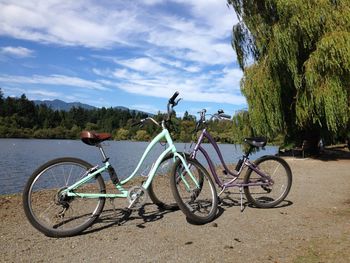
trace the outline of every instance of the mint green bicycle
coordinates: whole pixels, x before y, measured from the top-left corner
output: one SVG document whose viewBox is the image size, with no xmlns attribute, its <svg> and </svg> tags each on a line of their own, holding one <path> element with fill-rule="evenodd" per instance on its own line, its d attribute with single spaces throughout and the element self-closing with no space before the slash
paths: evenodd
<svg viewBox="0 0 350 263">
<path fill-rule="evenodd" d="M 168 160 L 181 162 L 184 168 L 182 177 L 178 184 L 183 184 L 188 194 L 192 196 L 191 204 L 200 203 L 206 200 L 205 212 L 195 210 L 191 213 L 186 212 L 186 216 L 191 220 L 203 223 L 211 221 L 216 216 L 217 208 L 217 196 L 215 186 L 206 170 L 197 161 L 187 160 L 186 155 L 178 153 L 166 125 L 170 120 L 173 109 L 178 103 L 180 99 L 175 101 L 178 91 L 169 99 L 167 118 L 160 123 L 149 117 L 141 121 L 142 123 L 148 120 L 162 127 L 162 131 L 150 142 L 133 173 L 121 182 L 104 151 L 101 143 L 111 138 L 111 134 L 86 131 L 81 133 L 81 140 L 87 144 L 98 148 L 102 156 L 102 167 L 92 165 L 81 159 L 69 157 L 55 159 L 40 166 L 30 177 L 23 191 L 23 204 L 25 213 L 30 223 L 38 230 L 50 237 L 64 237 L 76 235 L 88 228 L 94 223 L 103 210 L 106 198 L 113 200 L 117 198 L 127 198 L 129 202 L 128 209 L 139 209 L 145 204 L 148 194 L 154 203 L 161 207 L 173 208 L 177 207 L 173 197 L 170 202 L 174 203 L 164 203 L 164 196 L 160 197 L 160 192 L 155 191 L 151 183 L 158 171 Z M 153 146 L 165 138 L 168 146 L 160 155 L 154 163 L 145 181 L 141 184 L 125 190 L 125 184 L 135 177 L 146 157 L 153 147 Z M 108 173 L 117 193 L 107 193 L 105 183 L 102 176 L 104 172 Z M 208 196 L 203 196 L 205 191 L 201 191 L 204 182 L 208 182 L 210 190 Z"/>
</svg>

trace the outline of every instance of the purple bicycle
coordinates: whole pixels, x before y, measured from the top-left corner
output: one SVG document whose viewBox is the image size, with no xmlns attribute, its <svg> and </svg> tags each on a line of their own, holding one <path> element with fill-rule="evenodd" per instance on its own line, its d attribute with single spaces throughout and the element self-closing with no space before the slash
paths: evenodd
<svg viewBox="0 0 350 263">
<path fill-rule="evenodd" d="M 234 170 L 227 167 L 220 150 L 216 142 L 209 133 L 206 128 L 206 111 L 205 109 L 200 112 L 200 118 L 196 126 L 196 132 L 203 129 L 194 148 L 190 154 L 191 159 L 196 159 L 198 152 L 202 153 L 208 164 L 211 173 L 216 183 L 221 189 L 218 195 L 219 197 L 227 188 L 238 187 L 240 192 L 240 198 L 241 212 L 243 209 L 243 198 L 242 189 L 248 201 L 256 207 L 261 208 L 269 208 L 274 207 L 279 204 L 285 199 L 289 192 L 292 184 L 292 172 L 287 162 L 278 156 L 268 155 L 259 158 L 254 162 L 249 161 L 249 156 L 252 152 L 254 148 L 264 147 L 267 142 L 266 138 L 260 137 L 245 138 L 244 142 L 248 144 L 249 148 L 238 162 Z M 223 173 L 228 180 L 226 181 L 219 177 L 217 168 L 207 152 L 201 145 L 206 138 L 212 146 L 213 146 L 218 156 L 223 167 Z M 232 119 L 229 115 L 224 114 L 223 110 L 220 110 L 211 116 L 210 120 L 217 119 L 217 120 Z M 246 166 L 248 168 L 243 180 L 239 179 L 240 175 Z"/>
<path fill-rule="evenodd" d="M 238 162 L 235 169 L 229 169 L 224 160 L 219 147 L 206 128 L 206 110 L 202 110 L 195 131 L 202 130 L 197 142 L 190 153 L 181 153 L 188 163 L 192 170 L 191 161 L 195 161 L 198 164 L 197 156 L 198 152 L 202 153 L 209 166 L 210 171 L 217 185 L 221 188 L 218 197 L 227 189 L 233 187 L 239 187 L 241 211 L 243 211 L 243 191 L 248 201 L 256 207 L 261 208 L 269 208 L 274 207 L 281 203 L 289 193 L 292 183 L 292 172 L 287 162 L 278 156 L 268 155 L 261 157 L 254 162 L 249 161 L 249 156 L 252 152 L 254 148 L 264 147 L 268 141 L 262 137 L 245 138 L 244 142 L 248 144 L 249 148 Z M 205 223 L 215 218 L 212 208 L 217 201 L 210 198 L 214 193 L 212 186 L 211 178 L 205 168 L 201 165 L 202 169 L 194 173 L 198 183 L 192 186 L 188 185 L 186 181 L 189 175 L 178 159 L 172 167 L 172 172 L 163 172 L 161 177 L 156 180 L 164 179 L 170 177 L 170 184 L 176 203 L 169 206 L 170 202 L 166 200 L 164 196 L 159 195 L 160 191 L 154 189 L 150 186 L 151 191 L 150 194 L 152 201 L 160 207 L 167 209 L 181 208 L 187 217 L 195 223 L 204 223 L 199 220 L 192 220 L 195 215 L 201 215 L 210 214 L 210 220 L 206 220 Z M 206 138 L 212 146 L 213 146 L 218 156 L 223 167 L 223 173 L 229 180 L 224 180 L 219 177 L 217 168 L 207 152 L 201 145 Z M 212 115 L 210 120 L 217 119 L 219 120 L 232 118 L 221 110 L 217 113 Z M 162 163 L 172 160 L 174 156 L 170 155 L 163 159 Z M 247 169 L 245 177 L 241 180 L 240 176 L 246 167 Z"/>
</svg>

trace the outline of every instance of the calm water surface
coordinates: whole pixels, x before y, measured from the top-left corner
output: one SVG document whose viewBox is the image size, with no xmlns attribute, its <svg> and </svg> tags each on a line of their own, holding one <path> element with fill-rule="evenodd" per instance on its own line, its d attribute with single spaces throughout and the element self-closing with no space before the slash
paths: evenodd
<svg viewBox="0 0 350 263">
<path fill-rule="evenodd" d="M 101 164 L 101 157 L 100 153 L 96 147 L 86 145 L 79 140 L 47 140 L 25 139 L 0 139 L 0 194 L 18 193 L 22 191 L 26 182 L 35 169 L 44 163 L 52 159 L 60 157 L 74 157 L 82 159 L 94 165 Z M 148 144 L 147 142 L 113 141 L 108 141 L 104 147 L 106 153 L 120 178 L 125 178 L 132 173 Z M 219 146 L 227 164 L 232 163 L 236 163 L 241 156 L 241 149 L 240 145 L 221 144 Z M 158 144 L 152 151 L 141 168 L 140 172 L 150 167 L 150 166 L 164 149 L 164 146 Z M 267 146 L 265 150 L 261 150 L 250 157 L 253 160 L 263 155 L 277 153 L 277 147 Z M 176 147 L 178 151 L 189 151 L 191 143 L 177 143 Z M 204 147 L 209 153 L 213 153 L 211 158 L 218 163 L 218 158 L 210 145 L 204 145 Z M 204 160 L 199 157 L 199 160 L 204 164 Z"/>
</svg>

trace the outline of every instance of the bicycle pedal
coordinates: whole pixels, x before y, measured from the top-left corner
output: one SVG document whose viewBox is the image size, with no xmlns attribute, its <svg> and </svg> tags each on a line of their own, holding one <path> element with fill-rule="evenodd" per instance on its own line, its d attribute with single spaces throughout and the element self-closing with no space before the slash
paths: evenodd
<svg viewBox="0 0 350 263">
<path fill-rule="evenodd" d="M 148 193 L 146 189 L 141 186 L 135 186 L 131 188 L 130 188 L 128 192 L 127 198 L 129 202 L 128 210 L 129 209 L 137 210 L 139 209 L 145 204 L 148 198 Z"/>
</svg>

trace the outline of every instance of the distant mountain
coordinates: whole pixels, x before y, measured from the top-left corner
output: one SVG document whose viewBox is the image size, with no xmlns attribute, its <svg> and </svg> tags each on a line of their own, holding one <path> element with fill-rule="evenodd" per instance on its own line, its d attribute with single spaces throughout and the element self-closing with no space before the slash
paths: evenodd
<svg viewBox="0 0 350 263">
<path fill-rule="evenodd" d="M 85 109 L 90 110 L 96 109 L 96 107 L 90 105 L 77 102 L 68 103 L 61 100 L 56 99 L 54 100 L 42 100 L 44 101 L 38 100 L 34 100 L 33 102 L 37 105 L 45 104 L 46 105 L 50 108 L 54 110 L 58 110 L 69 111 L 71 108 L 76 107 L 76 108 L 80 107 Z M 153 116 L 153 114 L 136 110 L 130 109 L 126 107 L 120 106 L 116 106 L 118 107 L 114 107 L 114 109 L 122 110 L 129 111 L 127 110 L 134 111 L 137 113 L 143 113 L 148 115 L 149 116 Z"/>
<path fill-rule="evenodd" d="M 77 102 L 68 103 L 61 100 L 56 99 L 54 100 L 42 100 L 44 101 L 36 100 L 32 101 L 37 105 L 45 104 L 46 105 L 50 108 L 54 110 L 59 110 L 68 111 L 72 108 L 74 107 L 78 108 L 79 107 L 90 110 L 97 108 L 95 107 L 90 105 Z"/>
</svg>

